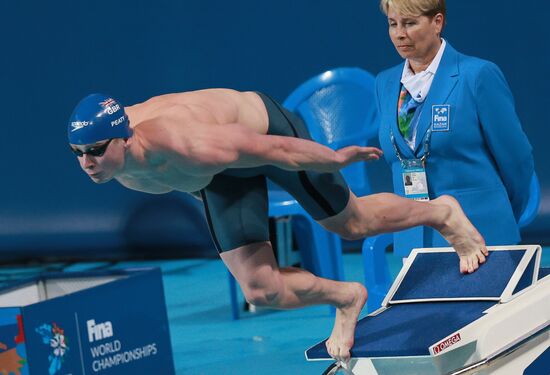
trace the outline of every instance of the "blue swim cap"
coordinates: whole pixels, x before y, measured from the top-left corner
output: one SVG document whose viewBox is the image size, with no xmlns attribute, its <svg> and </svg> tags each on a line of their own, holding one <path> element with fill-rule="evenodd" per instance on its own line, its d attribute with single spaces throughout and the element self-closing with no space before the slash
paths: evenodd
<svg viewBox="0 0 550 375">
<path fill-rule="evenodd" d="M 74 110 L 70 118 L 68 126 L 68 135 L 69 143 L 77 145 L 93 144 L 99 141 L 114 138 L 127 138 L 131 136 L 132 132 L 129 126 L 128 116 L 126 114 L 122 105 L 118 101 L 107 95 L 97 93 L 89 95 L 80 101 Z"/>
</svg>

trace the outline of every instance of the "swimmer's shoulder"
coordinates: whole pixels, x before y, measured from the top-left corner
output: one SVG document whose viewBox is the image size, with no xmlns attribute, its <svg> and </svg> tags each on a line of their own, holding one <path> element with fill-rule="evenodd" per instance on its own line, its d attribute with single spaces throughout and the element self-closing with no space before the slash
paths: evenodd
<svg viewBox="0 0 550 375">
<path fill-rule="evenodd" d="M 161 116 L 142 123 L 137 126 L 134 131 L 136 139 L 139 143 L 145 157 L 148 161 L 167 160 L 177 160 L 179 165 L 184 165 L 188 167 L 196 167 L 193 156 L 194 142 L 201 137 L 202 130 L 200 126 L 192 126 L 186 127 L 179 123 L 174 123 L 173 119 Z"/>
</svg>

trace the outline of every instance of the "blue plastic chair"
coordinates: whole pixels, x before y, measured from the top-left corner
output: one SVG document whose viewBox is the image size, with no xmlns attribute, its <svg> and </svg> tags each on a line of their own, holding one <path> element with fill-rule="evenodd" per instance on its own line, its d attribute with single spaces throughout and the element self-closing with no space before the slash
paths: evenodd
<svg viewBox="0 0 550 375">
<path fill-rule="evenodd" d="M 393 282 L 393 278 L 391 277 L 385 251 L 388 246 L 393 243 L 393 234 L 385 234 L 375 237 L 366 239 L 363 244 L 362 250 L 365 278 L 365 285 L 368 289 L 369 295 L 367 302 L 367 310 L 371 312 L 379 308 L 390 287 Z M 541 199 L 540 192 L 540 187 L 537 175 L 533 173 L 530 186 L 529 200 L 522 214 L 518 223 L 520 229 L 525 227 L 531 223 L 535 218 L 537 214 Z"/>
<path fill-rule="evenodd" d="M 319 75 L 307 81 L 295 90 L 284 102 L 284 106 L 288 109 L 299 114 L 308 126 L 313 139 L 333 149 L 337 149 L 351 145 L 366 145 L 378 135 L 375 104 L 374 85 L 375 79 L 373 75 L 359 68 L 338 68 Z M 360 197 L 371 193 L 367 170 L 364 163 L 355 163 L 341 170 L 352 191 Z"/>
<path fill-rule="evenodd" d="M 326 72 L 310 79 L 298 87 L 284 102 L 283 106 L 302 117 L 314 140 L 334 149 L 352 145 L 366 145 L 369 140 L 377 135 L 376 122 L 376 109 L 374 103 L 374 76 L 358 68 L 338 68 Z M 300 253 L 300 262 L 302 267 L 321 277 L 337 280 L 344 280 L 341 239 L 336 235 L 327 231 L 314 221 L 292 196 L 272 182 L 269 182 L 269 217 L 277 218 L 291 217 L 292 232 L 295 233 L 297 246 Z M 356 163 L 341 171 L 355 195 L 363 195 L 371 193 L 367 172 L 364 163 Z M 290 253 L 292 245 L 292 234 L 278 229 L 276 234 L 278 245 L 278 252 Z M 238 294 L 235 279 L 230 274 L 230 290 L 233 318 L 238 320 L 239 314 Z"/>
</svg>

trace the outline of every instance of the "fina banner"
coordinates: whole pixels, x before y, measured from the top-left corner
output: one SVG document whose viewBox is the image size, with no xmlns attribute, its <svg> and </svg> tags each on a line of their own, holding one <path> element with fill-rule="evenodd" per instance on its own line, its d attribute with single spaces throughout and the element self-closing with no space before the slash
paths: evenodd
<svg viewBox="0 0 550 375">
<path fill-rule="evenodd" d="M 39 375 L 64 375 L 165 374 L 175 374 L 161 274 L 159 269 L 144 270 L 128 272 L 127 277 L 59 297 L 50 299 L 20 308 L 24 330 L 24 348 L 17 351 L 17 357 L 21 358 L 25 355 L 26 366 L 21 366 L 22 374 Z"/>
</svg>

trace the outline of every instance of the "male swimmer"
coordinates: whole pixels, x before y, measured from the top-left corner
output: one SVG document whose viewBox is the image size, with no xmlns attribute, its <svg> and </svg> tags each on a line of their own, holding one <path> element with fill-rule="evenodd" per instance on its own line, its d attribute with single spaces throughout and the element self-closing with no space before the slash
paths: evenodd
<svg viewBox="0 0 550 375">
<path fill-rule="evenodd" d="M 427 225 L 439 231 L 455 249 L 460 259 L 460 270 L 464 273 L 474 272 L 488 253 L 483 238 L 465 216 L 456 200 L 449 196 L 443 196 L 430 202 L 418 202 L 387 193 L 356 198 L 338 171 L 351 163 L 378 159 L 382 152 L 376 148 L 352 146 L 335 151 L 312 141 L 303 121 L 266 95 L 255 92 L 239 92 L 227 89 L 211 89 L 158 96 L 141 103 L 125 108 L 113 98 L 100 94 L 92 94 L 81 100 L 73 111 L 68 128 L 69 143 L 82 168 L 95 183 L 104 183 L 113 179 L 130 189 L 156 194 L 178 191 L 192 193 L 202 198 L 211 235 L 223 261 L 238 281 L 248 301 L 256 305 L 284 309 L 317 304 L 330 304 L 336 307 L 335 323 L 327 345 L 328 353 L 337 360 L 348 361 L 353 343 L 356 322 L 368 294 L 362 284 L 322 279 L 298 268 L 279 268 L 273 254 L 268 234 L 268 204 L 266 178 L 271 179 L 292 194 L 319 224 L 347 239 L 358 239 L 384 232 L 392 232 L 419 225 Z"/>
</svg>

